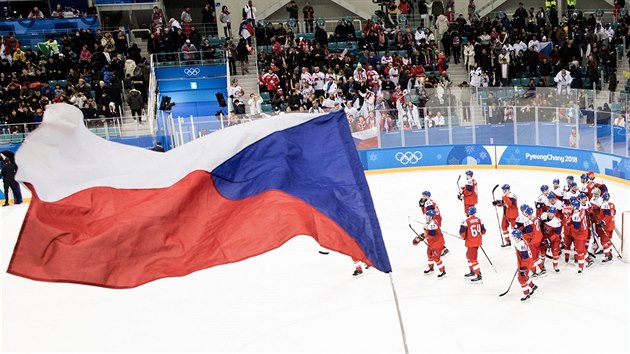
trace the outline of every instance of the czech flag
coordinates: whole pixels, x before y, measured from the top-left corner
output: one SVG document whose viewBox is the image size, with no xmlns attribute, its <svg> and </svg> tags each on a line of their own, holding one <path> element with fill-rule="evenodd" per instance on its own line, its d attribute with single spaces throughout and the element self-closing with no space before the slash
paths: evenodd
<svg viewBox="0 0 630 354">
<path fill-rule="evenodd" d="M 275 249 L 296 235 L 310 235 L 324 247 L 363 261 L 384 272 L 390 272 L 391 268 L 369 190 L 344 112 L 321 115 L 289 114 L 255 121 L 219 131 L 165 153 L 160 153 L 107 141 L 91 133 L 84 125 L 81 110 L 67 104 L 54 104 L 47 107 L 43 124 L 28 137 L 16 154 L 19 170 L 17 178 L 28 185 L 33 195 L 8 270 L 12 274 L 41 281 L 68 282 L 115 288 L 132 288 L 160 278 L 179 276 L 214 266 L 239 261 Z"/>
</svg>

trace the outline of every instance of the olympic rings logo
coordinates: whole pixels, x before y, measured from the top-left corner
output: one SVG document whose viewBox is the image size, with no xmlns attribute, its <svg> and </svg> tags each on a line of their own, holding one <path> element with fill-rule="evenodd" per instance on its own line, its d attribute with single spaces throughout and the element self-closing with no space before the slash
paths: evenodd
<svg viewBox="0 0 630 354">
<path fill-rule="evenodd" d="M 183 70 L 186 75 L 190 77 L 191 76 L 196 76 L 200 73 L 200 69 L 198 68 L 186 68 Z"/>
<path fill-rule="evenodd" d="M 396 153 L 395 158 L 398 161 L 403 165 L 412 164 L 416 164 L 421 160 L 423 156 L 421 152 L 420 151 L 416 151 L 412 152 L 409 151 L 405 152 L 400 152 Z"/>
</svg>

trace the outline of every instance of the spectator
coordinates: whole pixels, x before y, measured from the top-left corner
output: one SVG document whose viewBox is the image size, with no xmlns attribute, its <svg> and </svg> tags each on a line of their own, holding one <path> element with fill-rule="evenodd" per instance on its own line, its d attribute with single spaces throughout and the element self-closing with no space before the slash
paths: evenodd
<svg viewBox="0 0 630 354">
<path fill-rule="evenodd" d="M 28 19 L 41 19 L 45 18 L 45 17 L 42 11 L 39 10 L 38 7 L 33 7 L 28 16 Z"/>
<path fill-rule="evenodd" d="M 262 113 L 262 98 L 254 93 L 250 93 L 250 98 L 248 102 L 250 115 L 255 116 L 256 116 Z"/>
<path fill-rule="evenodd" d="M 180 17 L 181 21 L 181 23 L 183 26 L 183 31 L 187 38 L 189 35 L 191 30 L 192 22 L 193 22 L 192 17 L 190 13 L 190 6 L 186 5 L 184 8 Z"/>
<path fill-rule="evenodd" d="M 255 24 L 256 20 L 256 7 L 254 7 L 252 0 L 248 0 L 248 1 L 244 8 L 243 9 L 243 18 L 248 21 L 251 24 L 252 28 Z"/>
<path fill-rule="evenodd" d="M 227 6 L 224 5 L 222 8 L 222 11 L 220 15 L 220 21 L 222 24 L 224 30 L 224 34 L 226 38 L 231 38 L 232 36 L 231 21 L 230 13 Z"/>
<path fill-rule="evenodd" d="M 202 44 L 201 43 L 200 49 L 202 53 L 202 59 L 205 60 L 211 60 L 215 58 L 216 49 L 213 47 L 208 38 L 206 38 Z"/>
<path fill-rule="evenodd" d="M 302 10 L 304 17 L 305 24 L 305 28 L 307 33 L 312 33 L 313 31 L 314 17 L 314 10 L 312 6 L 311 5 L 309 0 L 305 1 L 305 5 Z"/>
<path fill-rule="evenodd" d="M 291 0 L 286 6 L 286 10 L 289 14 L 289 19 L 294 19 L 296 22 L 298 19 L 298 13 L 299 9 L 297 3 L 294 1 L 296 0 Z"/>
<path fill-rule="evenodd" d="M 129 93 L 128 99 L 128 103 L 130 108 L 133 119 L 136 120 L 137 115 L 137 120 L 140 125 L 142 122 L 142 110 L 144 106 L 143 98 L 141 92 L 134 87 L 133 87 Z"/>
<path fill-rule="evenodd" d="M 61 6 L 61 4 L 57 4 L 55 10 L 52 12 L 51 17 L 54 18 L 63 18 L 64 16 L 64 12 Z"/>
<path fill-rule="evenodd" d="M 201 10 L 202 18 L 203 31 L 205 36 L 211 35 L 216 36 L 218 35 L 216 27 L 216 20 L 215 11 L 210 3 L 206 3 L 203 9 Z M 200 42 L 199 42 L 194 45 L 198 46 Z"/>
<path fill-rule="evenodd" d="M 240 63 L 242 74 L 242 75 L 249 74 L 248 65 L 248 58 L 249 52 L 247 44 L 245 39 L 241 38 L 238 45 L 237 46 L 236 50 L 237 54 L 237 58 L 236 58 Z"/>
<path fill-rule="evenodd" d="M 164 22 L 163 14 L 161 10 L 161 9 L 158 8 L 158 6 L 154 6 L 152 12 L 152 20 L 154 25 L 162 25 Z"/>
<path fill-rule="evenodd" d="M 189 62 L 195 60 L 196 58 L 197 49 L 194 44 L 192 44 L 190 40 L 186 39 L 184 44 L 182 45 L 181 50 L 182 51 L 184 60 L 188 61 Z"/>
</svg>

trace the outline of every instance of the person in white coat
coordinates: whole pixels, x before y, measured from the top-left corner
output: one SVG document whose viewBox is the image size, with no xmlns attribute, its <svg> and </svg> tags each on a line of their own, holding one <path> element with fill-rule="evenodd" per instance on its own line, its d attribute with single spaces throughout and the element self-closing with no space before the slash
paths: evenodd
<svg viewBox="0 0 630 354">
<path fill-rule="evenodd" d="M 564 90 L 566 89 L 568 95 L 571 91 L 571 83 L 573 79 L 572 78 L 570 74 L 567 70 L 563 68 L 560 72 L 558 72 L 554 79 L 554 80 L 557 84 L 557 93 L 559 94 Z"/>
<path fill-rule="evenodd" d="M 250 95 L 250 99 L 248 100 L 249 110 L 250 116 L 256 116 L 261 114 L 262 112 L 262 103 L 263 101 L 261 97 L 253 93 L 251 94 Z"/>
</svg>

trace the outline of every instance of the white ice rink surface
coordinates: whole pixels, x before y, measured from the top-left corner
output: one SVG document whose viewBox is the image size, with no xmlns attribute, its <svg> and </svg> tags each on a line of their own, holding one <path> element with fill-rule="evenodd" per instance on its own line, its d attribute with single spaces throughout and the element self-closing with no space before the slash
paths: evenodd
<svg viewBox="0 0 630 354">
<path fill-rule="evenodd" d="M 6 274 L 6 270 L 28 205 L 0 208 L 2 239 L 2 329 L 0 341 L 2 352 L 145 352 L 332 353 L 401 353 L 404 349 L 389 276 L 372 269 L 357 279 L 352 278 L 353 265 L 349 258 L 338 254 L 320 255 L 314 241 L 308 237 L 297 237 L 278 249 L 242 262 L 203 270 L 184 277 L 159 280 L 130 290 L 114 290 L 81 285 L 38 282 Z M 412 246 L 413 235 L 407 224 L 407 215 L 420 219 L 417 202 L 422 190 L 431 190 L 443 214 L 443 230 L 456 234 L 463 215 L 463 206 L 456 198 L 456 178 L 463 170 L 422 171 L 369 175 L 368 179 L 393 269 L 393 278 L 398 294 L 409 350 L 415 353 L 453 353 L 474 352 L 629 353 L 629 266 L 616 259 L 612 264 L 602 265 L 600 255 L 594 265 L 579 276 L 575 265 L 561 262 L 561 272 L 536 280 L 539 289 L 529 302 L 521 303 L 518 280 L 504 298 L 497 296 L 506 290 L 515 270 L 515 255 L 513 249 L 502 249 L 494 209 L 491 204 L 491 189 L 496 184 L 510 183 L 520 202 L 532 205 L 541 184 L 550 184 L 554 176 L 563 180 L 568 173 L 509 170 L 474 170 L 480 192 L 479 214 L 488 229 L 483 246 L 499 272 L 494 272 L 480 251 L 479 258 L 484 278 L 484 284 L 470 285 L 463 276 L 468 270 L 462 241 L 446 236 L 447 247 L 452 251 L 444 260 L 448 276 L 443 280 L 421 274 L 426 265 L 425 245 Z M 630 210 L 629 186 L 607 181 L 618 210 Z M 621 240 L 615 235 L 614 242 L 619 249 Z"/>
</svg>

